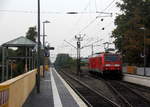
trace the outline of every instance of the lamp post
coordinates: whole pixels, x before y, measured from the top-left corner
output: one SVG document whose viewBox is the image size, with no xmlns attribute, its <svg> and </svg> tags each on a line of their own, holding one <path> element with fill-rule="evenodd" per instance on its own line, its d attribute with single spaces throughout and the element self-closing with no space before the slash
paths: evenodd
<svg viewBox="0 0 150 107">
<path fill-rule="evenodd" d="M 144 55 L 144 77 L 146 74 L 146 49 L 145 38 L 146 40 L 145 33 L 145 27 L 142 27 L 139 29 L 144 30 L 144 39 L 143 37 L 144 41 L 143 39 L 144 44 L 143 55 L 144 53 L 143 57 Z"/>
<path fill-rule="evenodd" d="M 45 70 L 45 35 L 46 37 L 45 32 L 45 24 L 47 23 L 51 23 L 48 21 L 44 21 L 43 24 L 43 52 L 44 50 L 43 55 L 43 76 L 44 78 Z"/>
<path fill-rule="evenodd" d="M 38 12 L 37 16 L 38 20 L 38 50 L 37 54 L 38 52 L 37 57 L 38 55 L 37 61 L 37 65 L 38 67 L 36 77 L 37 93 L 40 93 L 40 55 L 41 51 L 40 40 L 40 0 L 38 0 Z"/>
</svg>

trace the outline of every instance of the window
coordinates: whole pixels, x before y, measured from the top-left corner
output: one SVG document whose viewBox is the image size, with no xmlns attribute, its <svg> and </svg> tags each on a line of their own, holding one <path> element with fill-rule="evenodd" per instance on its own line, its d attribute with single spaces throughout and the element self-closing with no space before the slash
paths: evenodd
<svg viewBox="0 0 150 107">
<path fill-rule="evenodd" d="M 119 61 L 119 56 L 113 55 L 107 55 L 109 56 L 105 56 L 105 61 Z"/>
</svg>

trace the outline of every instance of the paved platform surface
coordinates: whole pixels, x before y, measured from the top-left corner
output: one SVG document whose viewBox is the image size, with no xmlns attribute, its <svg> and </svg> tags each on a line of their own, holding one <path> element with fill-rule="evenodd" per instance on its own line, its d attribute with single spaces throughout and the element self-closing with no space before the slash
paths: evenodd
<svg viewBox="0 0 150 107">
<path fill-rule="evenodd" d="M 124 73 L 124 77 L 123 80 L 129 82 L 141 85 L 148 87 L 150 87 L 150 77 L 141 76 L 137 75 L 125 74 Z"/>
<path fill-rule="evenodd" d="M 78 96 L 70 87 L 61 77 L 56 71 L 54 68 L 50 68 L 50 72 L 46 72 L 45 74 L 45 78 L 41 78 L 41 90 L 40 94 L 37 94 L 36 92 L 36 88 L 34 89 L 24 104 L 23 107 L 86 107 L 85 103 L 81 100 Z"/>
</svg>

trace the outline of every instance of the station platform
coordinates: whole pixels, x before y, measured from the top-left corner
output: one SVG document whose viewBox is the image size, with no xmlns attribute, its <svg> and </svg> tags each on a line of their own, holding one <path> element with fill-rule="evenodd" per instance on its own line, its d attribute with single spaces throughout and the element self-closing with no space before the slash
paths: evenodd
<svg viewBox="0 0 150 107">
<path fill-rule="evenodd" d="M 130 74 L 124 74 L 123 80 L 128 82 L 140 85 L 148 87 L 150 87 L 150 77 L 146 76 L 142 76 Z"/>
<path fill-rule="evenodd" d="M 50 70 L 49 72 L 45 72 L 45 77 L 43 78 L 41 78 L 40 89 L 40 93 L 38 94 L 37 95 L 36 88 L 34 88 L 30 95 L 27 99 L 23 106 L 24 107 L 87 107 L 86 105 L 80 98 L 72 89 L 61 77 L 54 68 L 50 68 Z"/>
</svg>

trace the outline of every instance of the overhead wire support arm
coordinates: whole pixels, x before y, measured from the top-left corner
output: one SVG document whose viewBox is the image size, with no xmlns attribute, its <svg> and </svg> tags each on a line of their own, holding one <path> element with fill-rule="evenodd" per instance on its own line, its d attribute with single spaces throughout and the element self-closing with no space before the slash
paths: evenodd
<svg viewBox="0 0 150 107">
<path fill-rule="evenodd" d="M 100 13 L 100 15 L 96 17 L 96 19 L 102 17 L 112 17 L 113 15 L 113 13 L 103 12 L 96 11 L 98 12 L 95 13 Z M 104 14 L 104 16 L 101 16 L 101 14 Z"/>
<path fill-rule="evenodd" d="M 67 44 L 68 42 L 68 44 L 76 49 L 78 48 L 76 47 L 72 44 L 65 40 L 64 40 Z"/>
<path fill-rule="evenodd" d="M 105 14 L 113 14 L 111 13 L 101 11 L 96 11 L 96 13 Z"/>
<path fill-rule="evenodd" d="M 82 46 L 81 49 L 86 48 L 84 47 L 88 47 L 94 44 L 103 40 L 104 39 L 99 39 L 101 40 L 94 41 L 93 43 L 86 45 Z"/>
</svg>

